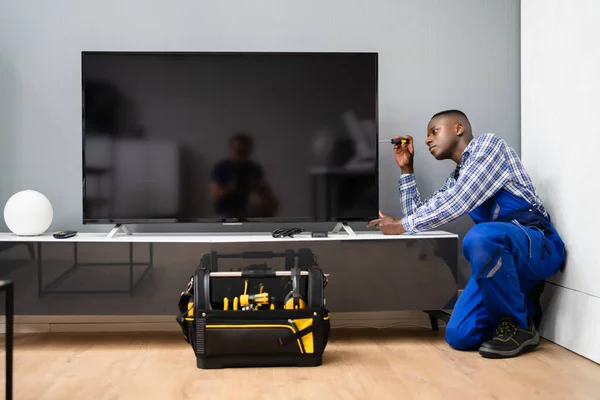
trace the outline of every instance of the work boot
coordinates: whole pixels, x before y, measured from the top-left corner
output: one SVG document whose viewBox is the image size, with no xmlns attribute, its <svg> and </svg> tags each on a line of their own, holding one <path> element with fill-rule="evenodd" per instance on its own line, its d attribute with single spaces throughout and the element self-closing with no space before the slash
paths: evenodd
<svg viewBox="0 0 600 400">
<path fill-rule="evenodd" d="M 493 339 L 483 343 L 479 350 L 480 355 L 486 358 L 506 358 L 518 356 L 527 349 L 536 347 L 539 343 L 539 335 L 532 321 L 529 321 L 529 325 L 527 329 L 520 328 L 513 318 L 508 317 L 502 319 L 495 331 Z"/>
</svg>

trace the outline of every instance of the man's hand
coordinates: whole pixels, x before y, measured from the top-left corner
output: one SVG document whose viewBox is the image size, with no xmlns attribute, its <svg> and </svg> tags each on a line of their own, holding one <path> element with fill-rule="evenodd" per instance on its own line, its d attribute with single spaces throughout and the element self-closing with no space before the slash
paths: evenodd
<svg viewBox="0 0 600 400">
<path fill-rule="evenodd" d="M 383 233 L 387 235 L 396 235 L 400 234 L 405 233 L 405 230 L 401 222 L 401 221 L 385 215 L 380 211 L 379 212 L 380 218 L 370 221 L 367 225 L 367 227 L 371 227 L 375 226 Z"/>
<path fill-rule="evenodd" d="M 399 145 L 394 145 L 394 149 L 395 157 L 396 161 L 403 173 L 414 173 L 413 165 L 414 151 L 413 142 L 413 138 L 410 136 L 395 136 L 395 138 L 402 138 L 408 141 Z"/>
</svg>

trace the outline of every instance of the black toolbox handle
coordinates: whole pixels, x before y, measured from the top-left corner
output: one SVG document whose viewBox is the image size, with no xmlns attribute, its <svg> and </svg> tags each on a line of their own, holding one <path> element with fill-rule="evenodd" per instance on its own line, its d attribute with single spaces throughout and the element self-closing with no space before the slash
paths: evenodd
<svg viewBox="0 0 600 400">
<path fill-rule="evenodd" d="M 241 277 L 246 278 L 275 278 L 276 276 L 275 271 L 273 270 L 243 270 L 245 271 L 241 271 Z"/>
<path fill-rule="evenodd" d="M 200 265 L 203 267 L 215 272 L 218 271 L 218 259 L 236 259 L 268 259 L 284 257 L 285 259 L 285 268 L 288 272 L 294 267 L 296 258 L 298 261 L 298 267 L 303 270 L 308 270 L 315 266 L 315 262 L 314 255 L 310 249 L 303 248 L 296 251 L 289 249 L 283 252 L 263 251 L 254 251 L 234 253 L 219 253 L 215 251 L 212 251 L 203 255 Z"/>
<path fill-rule="evenodd" d="M 277 253 L 270 251 L 256 251 L 254 252 L 231 253 L 221 254 L 217 254 L 217 258 L 233 258 L 254 259 L 267 259 L 279 257 L 284 257 L 286 253 Z"/>
</svg>

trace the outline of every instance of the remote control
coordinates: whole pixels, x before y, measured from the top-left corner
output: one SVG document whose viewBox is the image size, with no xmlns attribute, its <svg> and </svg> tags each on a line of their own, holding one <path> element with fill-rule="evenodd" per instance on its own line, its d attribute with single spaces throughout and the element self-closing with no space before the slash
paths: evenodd
<svg viewBox="0 0 600 400">
<path fill-rule="evenodd" d="M 303 232 L 303 229 L 297 228 L 279 228 L 272 232 L 272 236 L 275 238 L 289 237 L 293 238 L 293 235 L 296 234 Z"/>
<path fill-rule="evenodd" d="M 71 230 L 67 230 L 65 231 L 60 231 L 53 234 L 53 237 L 57 239 L 64 239 L 72 237 L 76 235 L 77 233 L 77 231 Z"/>
<path fill-rule="evenodd" d="M 324 238 L 328 237 L 328 235 L 327 231 L 314 231 L 311 233 L 311 237 L 316 238 Z"/>
</svg>

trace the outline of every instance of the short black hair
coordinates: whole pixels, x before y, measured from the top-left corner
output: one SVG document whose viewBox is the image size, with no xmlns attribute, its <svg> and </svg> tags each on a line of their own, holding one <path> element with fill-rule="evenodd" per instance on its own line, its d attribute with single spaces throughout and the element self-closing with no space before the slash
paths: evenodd
<svg viewBox="0 0 600 400">
<path fill-rule="evenodd" d="M 244 132 L 238 132 L 231 137 L 230 141 L 232 142 L 236 142 L 236 141 L 246 145 L 252 146 L 253 145 L 253 141 L 252 137 L 248 134 Z"/>
<path fill-rule="evenodd" d="M 467 120 L 468 120 L 468 118 L 465 113 L 460 110 L 456 109 L 451 109 L 447 110 L 441 111 L 435 114 L 431 117 L 431 120 L 440 116 L 447 115 L 459 115 L 463 117 Z"/>
</svg>

